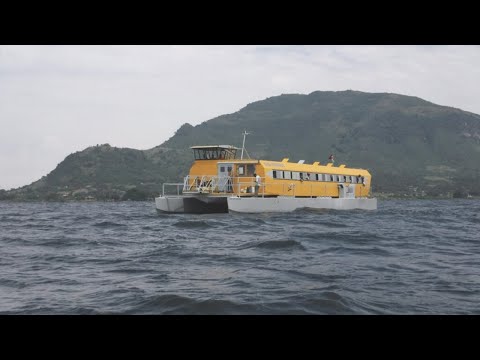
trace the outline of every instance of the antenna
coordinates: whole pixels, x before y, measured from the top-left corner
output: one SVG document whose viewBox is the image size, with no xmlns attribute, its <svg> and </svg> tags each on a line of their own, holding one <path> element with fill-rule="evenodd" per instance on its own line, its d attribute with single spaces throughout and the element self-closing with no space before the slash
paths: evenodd
<svg viewBox="0 0 480 360">
<path fill-rule="evenodd" d="M 243 142 L 242 146 L 241 159 L 243 159 L 243 154 L 245 147 L 245 141 L 246 135 L 250 134 L 245 131 L 247 130 L 244 130 L 243 137 Z"/>
</svg>

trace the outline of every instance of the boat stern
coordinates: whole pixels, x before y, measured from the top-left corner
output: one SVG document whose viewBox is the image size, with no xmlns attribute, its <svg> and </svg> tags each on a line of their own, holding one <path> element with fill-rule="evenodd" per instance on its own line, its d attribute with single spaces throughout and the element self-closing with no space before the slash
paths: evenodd
<svg viewBox="0 0 480 360">
<path fill-rule="evenodd" d="M 183 197 L 181 196 L 161 196 L 156 198 L 155 199 L 155 203 L 157 211 L 161 212 L 176 213 L 183 213 L 184 211 L 184 206 Z"/>
</svg>

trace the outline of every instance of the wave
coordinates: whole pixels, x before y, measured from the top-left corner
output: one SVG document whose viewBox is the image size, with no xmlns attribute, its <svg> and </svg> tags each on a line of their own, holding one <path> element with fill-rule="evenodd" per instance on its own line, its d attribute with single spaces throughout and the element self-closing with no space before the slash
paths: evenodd
<svg viewBox="0 0 480 360">
<path fill-rule="evenodd" d="M 123 224 L 110 221 L 104 221 L 100 222 L 93 224 L 93 226 L 98 227 L 124 227 L 128 225 L 124 224 Z"/>
<path fill-rule="evenodd" d="M 181 220 L 174 223 L 173 224 L 175 227 L 183 229 L 207 229 L 213 227 L 207 221 L 199 220 Z"/>
<path fill-rule="evenodd" d="M 251 242 L 237 248 L 242 249 L 256 248 L 273 250 L 280 249 L 294 249 L 305 250 L 305 248 L 300 242 L 293 240 L 270 240 L 266 241 L 256 242 Z"/>
</svg>

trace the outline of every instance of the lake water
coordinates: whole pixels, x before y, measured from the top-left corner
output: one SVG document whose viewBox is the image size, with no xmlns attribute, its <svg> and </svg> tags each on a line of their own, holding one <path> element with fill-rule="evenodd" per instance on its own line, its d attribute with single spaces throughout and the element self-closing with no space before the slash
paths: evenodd
<svg viewBox="0 0 480 360">
<path fill-rule="evenodd" d="M 285 214 L 207 214 L 203 215 L 157 214 L 154 202 L 84 203 L 28 203 L 0 202 L 0 314 L 480 314 L 480 200 L 461 200 L 399 200 L 379 201 L 377 211 L 301 211 Z"/>
</svg>

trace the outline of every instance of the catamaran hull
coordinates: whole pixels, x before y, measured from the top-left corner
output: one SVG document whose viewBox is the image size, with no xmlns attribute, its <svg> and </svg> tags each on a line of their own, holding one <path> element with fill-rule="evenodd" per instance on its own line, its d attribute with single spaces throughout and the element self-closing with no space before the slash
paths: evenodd
<svg viewBox="0 0 480 360">
<path fill-rule="evenodd" d="M 324 209 L 347 210 L 359 209 L 366 210 L 377 210 L 377 198 L 306 198 L 284 197 L 269 198 L 255 197 L 244 198 L 238 197 L 227 197 L 228 206 L 230 212 L 252 213 L 275 212 L 289 212 L 304 208 L 309 209 Z"/>
<path fill-rule="evenodd" d="M 199 214 L 235 212 L 244 213 L 283 212 L 289 212 L 304 208 L 309 209 L 319 209 L 352 210 L 356 209 L 367 210 L 377 210 L 377 198 L 312 198 L 278 197 L 273 198 L 251 197 L 189 196 L 165 196 L 155 198 L 156 207 L 157 211 L 168 213 L 186 213 Z"/>
<path fill-rule="evenodd" d="M 158 212 L 177 213 L 194 213 L 198 214 L 217 213 L 228 213 L 227 197 L 199 196 L 163 196 L 155 198 L 156 208 Z"/>
</svg>

